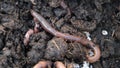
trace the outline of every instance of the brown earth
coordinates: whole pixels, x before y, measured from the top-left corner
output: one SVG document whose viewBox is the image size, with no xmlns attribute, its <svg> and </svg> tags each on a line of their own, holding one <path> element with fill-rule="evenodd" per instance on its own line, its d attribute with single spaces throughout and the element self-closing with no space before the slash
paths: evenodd
<svg viewBox="0 0 120 68">
<path fill-rule="evenodd" d="M 79 64 L 83 63 L 81 62 L 86 59 L 85 57 L 84 48 L 80 43 L 68 41 L 61 38 L 57 38 L 50 34 L 40 27 L 39 29 L 40 31 L 41 32 L 31 35 L 29 44 L 26 47 L 23 43 L 25 33 L 30 29 L 34 29 L 34 23 L 32 15 L 30 13 L 30 9 L 32 9 L 36 11 L 42 15 L 55 29 L 61 32 L 79 36 L 79 35 L 85 31 L 91 32 L 90 33 L 92 40 L 98 44 L 101 50 L 101 58 L 96 62 L 92 64 L 94 68 L 120 68 L 120 0 L 65 0 L 66 5 L 67 4 L 71 11 L 71 16 L 70 18 L 66 18 L 65 16 L 67 12 L 67 11 L 60 6 L 59 1 L 56 1 L 54 6 L 50 4 L 52 0 L 0 0 L 0 68 L 30 68 L 34 66 L 38 61 L 43 60 L 55 61 L 59 60 L 63 62 L 74 62 Z M 108 33 L 108 35 L 104 35 L 102 34 L 102 30 L 106 30 Z"/>
</svg>

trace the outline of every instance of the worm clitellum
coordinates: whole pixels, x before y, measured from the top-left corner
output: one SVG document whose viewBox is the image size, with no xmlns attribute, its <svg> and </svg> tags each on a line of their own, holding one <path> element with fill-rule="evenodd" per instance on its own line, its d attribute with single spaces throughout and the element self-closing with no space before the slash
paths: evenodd
<svg viewBox="0 0 120 68">
<path fill-rule="evenodd" d="M 89 40 L 84 37 L 80 36 L 75 36 L 63 33 L 60 32 L 56 30 L 51 26 L 50 25 L 45 19 L 44 17 L 43 17 L 39 14 L 33 10 L 31 10 L 31 12 L 32 16 L 38 20 L 43 29 L 55 36 L 58 37 L 64 38 L 64 39 L 72 41 L 76 41 L 80 43 L 85 46 L 89 46 L 93 51 L 94 52 L 94 56 L 90 56 L 87 54 L 86 56 L 89 62 L 92 63 L 97 61 L 100 57 L 100 50 L 98 46 L 99 45 L 94 44 L 93 42 Z"/>
</svg>

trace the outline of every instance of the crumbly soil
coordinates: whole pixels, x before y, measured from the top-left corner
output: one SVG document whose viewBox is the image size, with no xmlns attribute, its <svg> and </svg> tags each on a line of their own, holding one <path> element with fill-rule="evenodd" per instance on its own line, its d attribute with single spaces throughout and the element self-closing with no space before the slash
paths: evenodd
<svg viewBox="0 0 120 68">
<path fill-rule="evenodd" d="M 85 54 L 85 47 L 83 46 L 79 43 L 71 41 L 65 40 L 63 38 L 59 38 L 55 37 L 47 32 L 41 27 L 39 29 L 40 32 L 35 34 L 31 35 L 29 44 L 26 47 L 23 42 L 25 34 L 29 29 L 33 29 L 35 24 L 34 23 L 32 15 L 30 14 L 30 10 L 32 9 L 41 14 L 49 23 L 52 27 L 61 32 L 78 36 L 86 31 L 89 32 L 92 39 L 95 43 L 99 44 L 99 45 L 101 52 L 101 58 L 96 62 L 92 64 L 94 68 L 120 68 L 120 0 L 65 0 L 66 5 L 67 4 L 71 11 L 71 17 L 69 18 L 66 17 L 67 11 L 61 7 L 59 1 L 54 0 L 55 2 L 53 7 L 51 3 L 52 0 L 0 0 L 0 68 L 32 68 L 38 61 L 43 60 L 48 60 L 54 62 L 60 60 L 58 61 L 67 62 L 74 62 L 78 64 L 81 64 L 85 59 L 86 61 Z M 103 35 L 101 31 L 105 30 L 109 33 L 107 35 Z"/>
</svg>

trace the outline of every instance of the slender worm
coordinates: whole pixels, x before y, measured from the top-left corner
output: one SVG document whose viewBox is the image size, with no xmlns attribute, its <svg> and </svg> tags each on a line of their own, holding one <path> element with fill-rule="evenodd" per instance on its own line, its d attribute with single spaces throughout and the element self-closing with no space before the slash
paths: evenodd
<svg viewBox="0 0 120 68">
<path fill-rule="evenodd" d="M 64 0 L 62 0 L 60 4 L 63 8 L 67 10 L 67 14 L 66 17 L 69 16 L 70 17 L 71 16 L 71 12 L 69 7 L 66 5 Z"/>
<path fill-rule="evenodd" d="M 29 41 L 30 36 L 35 33 L 39 32 L 38 27 L 39 29 L 39 25 L 37 19 L 36 21 L 36 17 L 35 19 L 34 17 L 35 25 L 34 29 L 30 29 L 26 32 L 24 40 L 24 45 L 27 45 Z"/>
<path fill-rule="evenodd" d="M 59 37 L 63 38 L 67 40 L 76 41 L 80 43 L 85 46 L 89 46 L 93 51 L 94 52 L 94 56 L 90 56 L 87 54 L 86 56 L 89 62 L 92 63 L 97 61 L 100 57 L 100 50 L 98 46 L 96 45 L 91 41 L 90 41 L 84 37 L 80 36 L 75 36 L 67 34 L 62 33 L 56 30 L 52 27 L 50 25 L 42 16 L 33 10 L 31 10 L 31 13 L 33 17 L 37 19 L 40 23 L 40 24 L 43 28 L 44 29 L 48 32 L 57 37 Z"/>
<path fill-rule="evenodd" d="M 24 40 L 24 45 L 27 45 L 28 44 L 30 35 L 32 35 L 34 32 L 34 30 L 30 29 L 26 32 Z"/>
</svg>

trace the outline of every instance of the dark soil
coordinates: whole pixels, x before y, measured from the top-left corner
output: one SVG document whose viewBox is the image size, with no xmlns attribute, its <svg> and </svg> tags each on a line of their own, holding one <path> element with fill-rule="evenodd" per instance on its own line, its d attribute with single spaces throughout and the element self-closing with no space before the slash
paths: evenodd
<svg viewBox="0 0 120 68">
<path fill-rule="evenodd" d="M 71 16 L 70 18 L 66 18 L 67 11 L 60 6 L 59 1 L 54 0 L 54 5 L 50 5 L 52 0 L 0 0 L 0 68 L 32 68 L 38 61 L 43 60 L 55 61 L 59 60 L 63 62 L 74 62 L 79 64 L 83 62 L 86 58 L 85 57 L 85 48 L 80 44 L 76 42 L 73 42 L 65 40 L 61 38 L 57 38 L 50 34 L 40 27 L 39 30 L 41 31 L 38 33 L 34 34 L 30 37 L 30 41 L 28 45 L 26 47 L 23 43 L 25 33 L 30 29 L 34 29 L 34 23 L 32 15 L 30 13 L 30 9 L 32 9 L 39 13 L 58 31 L 78 36 L 85 31 L 91 32 L 90 33 L 92 40 L 98 44 L 101 50 L 101 58 L 96 62 L 92 64 L 94 68 L 120 68 L 120 0 L 65 0 L 66 5 L 67 4 L 71 11 Z M 109 33 L 106 35 L 102 35 L 102 30 L 105 30 Z"/>
</svg>

